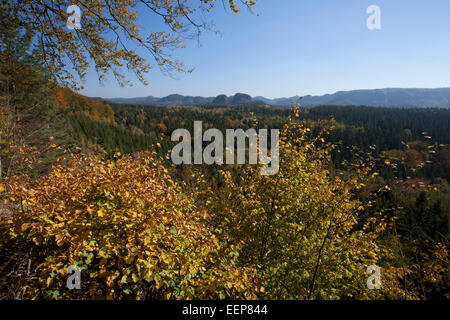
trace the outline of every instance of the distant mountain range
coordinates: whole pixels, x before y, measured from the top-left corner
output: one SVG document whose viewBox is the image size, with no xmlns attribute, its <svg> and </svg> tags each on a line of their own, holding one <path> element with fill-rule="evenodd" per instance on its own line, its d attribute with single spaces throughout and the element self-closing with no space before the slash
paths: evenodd
<svg viewBox="0 0 450 320">
<path fill-rule="evenodd" d="M 304 106 L 329 105 L 354 105 L 377 106 L 408 107 L 431 107 L 450 108 L 450 88 L 423 89 L 419 88 L 404 89 L 402 88 L 388 88 L 384 89 L 376 89 L 343 91 L 339 91 L 333 94 L 327 94 L 319 96 L 305 95 L 300 102 Z M 233 96 L 219 95 L 215 97 L 186 96 L 174 94 L 161 98 L 151 96 L 134 98 L 114 98 L 108 99 L 94 98 L 117 103 L 150 105 L 159 106 L 169 106 L 204 105 L 208 104 L 217 105 L 234 105 L 261 102 L 275 106 L 290 106 L 292 102 L 297 101 L 299 97 L 294 97 L 271 99 L 260 96 L 252 97 L 248 94 L 238 93 Z"/>
<path fill-rule="evenodd" d="M 241 93 L 238 93 L 233 96 L 219 95 L 215 97 L 185 96 L 177 94 L 173 94 L 162 98 L 153 97 L 153 96 L 130 98 L 117 98 L 105 99 L 96 97 L 92 99 L 99 99 L 117 103 L 132 104 L 150 105 L 159 106 L 175 106 L 198 105 L 205 105 L 209 104 L 220 105 L 234 105 L 251 103 L 254 101 L 250 95 L 245 94 Z"/>
</svg>

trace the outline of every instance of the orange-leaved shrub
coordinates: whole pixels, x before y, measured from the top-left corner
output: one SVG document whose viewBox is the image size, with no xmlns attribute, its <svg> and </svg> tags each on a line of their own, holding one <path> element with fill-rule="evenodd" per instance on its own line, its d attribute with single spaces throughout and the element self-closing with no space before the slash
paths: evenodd
<svg viewBox="0 0 450 320">
<path fill-rule="evenodd" d="M 254 298 L 252 270 L 236 266 L 238 247 L 224 247 L 206 222 L 206 212 L 196 209 L 192 196 L 182 193 L 180 186 L 171 180 L 167 171 L 153 153 L 142 153 L 132 156 L 124 156 L 110 161 L 88 156 L 76 156 L 65 166 L 55 166 L 48 175 L 35 179 L 14 177 L 5 184 L 12 202 L 18 210 L 11 219 L 7 238 L 16 240 L 29 241 L 35 249 L 44 252 L 45 259 L 38 267 L 38 279 L 29 283 L 28 296 L 36 298 L 71 298 L 82 299 L 97 298 L 130 299 L 169 298 L 179 299 L 202 298 Z M 75 264 L 81 271 L 81 290 L 66 288 L 67 268 Z"/>
</svg>

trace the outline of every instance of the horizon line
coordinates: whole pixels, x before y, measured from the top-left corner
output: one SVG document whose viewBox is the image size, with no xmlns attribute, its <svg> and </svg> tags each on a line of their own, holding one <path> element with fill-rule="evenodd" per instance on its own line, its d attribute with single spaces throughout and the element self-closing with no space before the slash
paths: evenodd
<svg viewBox="0 0 450 320">
<path fill-rule="evenodd" d="M 221 93 L 213 96 L 209 95 L 186 95 L 178 93 L 172 93 L 165 96 L 156 96 L 150 95 L 144 96 L 122 97 L 117 97 L 107 98 L 99 96 L 86 96 L 90 98 L 100 98 L 105 100 L 112 99 L 126 99 L 145 98 L 152 97 L 158 99 L 165 98 L 172 95 L 178 95 L 186 97 L 195 97 L 210 98 L 214 98 L 220 95 L 233 96 L 237 94 L 246 94 L 253 98 L 257 97 L 261 97 L 267 99 L 273 100 L 278 99 L 298 97 L 315 96 L 319 96 L 332 95 L 341 92 L 362 91 L 385 90 L 393 89 L 408 90 L 431 90 L 446 89 L 450 89 L 450 85 L 449 87 L 395 87 L 373 88 L 356 89 L 342 90 L 338 90 L 334 92 L 321 94 L 311 95 L 312 94 L 301 95 L 295 94 L 297 95 L 286 96 L 271 98 L 266 96 L 260 95 L 255 95 L 255 96 L 242 92 L 237 92 L 233 94 L 229 95 Z"/>
</svg>

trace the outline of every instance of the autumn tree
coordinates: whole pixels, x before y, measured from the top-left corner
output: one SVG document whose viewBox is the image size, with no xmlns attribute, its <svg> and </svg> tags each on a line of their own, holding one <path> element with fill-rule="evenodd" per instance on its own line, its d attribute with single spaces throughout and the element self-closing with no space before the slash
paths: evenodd
<svg viewBox="0 0 450 320">
<path fill-rule="evenodd" d="M 5 30 L 11 21 L 18 21 L 23 29 L 35 33 L 35 43 L 37 50 L 37 56 L 60 82 L 75 85 L 75 78 L 70 68 L 73 67 L 79 79 L 83 80 L 89 67 L 94 67 L 101 79 L 109 72 L 113 73 L 116 79 L 122 84 L 126 83 L 123 73 L 124 69 L 132 70 L 140 81 L 145 82 L 144 74 L 157 65 L 164 72 L 187 72 L 192 71 L 181 62 L 171 57 L 171 51 L 183 47 L 186 39 L 199 36 L 202 31 L 213 29 L 212 23 L 204 19 L 222 1 L 212 0 L 189 1 L 169 0 L 123 0 L 113 1 L 107 0 L 75 1 L 59 0 L 25 0 L 20 2 L 0 0 L 0 11 L 11 18 L 0 21 Z M 66 10 L 72 5 L 78 6 L 81 11 L 81 28 L 67 29 L 66 24 L 71 12 Z M 165 26 L 164 30 L 144 30 L 141 22 L 148 19 L 159 19 Z M 240 9 L 234 0 L 221 0 L 236 14 Z M 252 8 L 257 2 L 252 0 L 240 0 L 243 7 Z M 153 63 L 139 53 L 138 49 L 143 49 L 153 59 Z"/>
<path fill-rule="evenodd" d="M 45 72 L 41 69 L 30 51 L 31 42 L 33 37 L 31 32 L 23 32 L 17 21 L 13 21 L 1 11 L 0 15 L 2 22 L 11 22 L 6 30 L 5 25 L 1 24 L 0 41 L 0 164 L 0 176 L 9 176 L 17 171 L 24 160 L 23 156 L 30 151 L 29 147 L 37 142 L 38 136 L 48 124 L 47 120 L 51 117 L 50 113 L 52 97 L 50 93 L 52 85 L 45 77 Z"/>
<path fill-rule="evenodd" d="M 360 180 L 369 170 L 364 166 L 360 166 L 356 175 L 348 177 L 333 174 L 328 169 L 331 148 L 321 136 L 312 137 L 307 127 L 300 123 L 291 122 L 283 130 L 280 143 L 280 170 L 275 176 L 260 176 L 258 168 L 252 166 L 223 169 L 224 186 L 217 190 L 212 190 L 206 200 L 207 208 L 213 213 L 212 224 L 221 230 L 222 239 L 230 246 L 240 247 L 240 262 L 245 266 L 257 269 L 260 282 L 264 290 L 259 292 L 259 298 L 272 299 L 340 299 L 397 298 L 403 295 L 398 277 L 400 268 L 382 264 L 391 252 L 389 247 L 378 247 L 377 236 L 386 226 L 376 217 L 365 221 L 359 217 L 366 204 L 354 198 L 353 192 L 364 186 Z M 366 268 L 374 264 L 382 266 L 385 287 L 380 291 L 366 289 Z"/>
</svg>

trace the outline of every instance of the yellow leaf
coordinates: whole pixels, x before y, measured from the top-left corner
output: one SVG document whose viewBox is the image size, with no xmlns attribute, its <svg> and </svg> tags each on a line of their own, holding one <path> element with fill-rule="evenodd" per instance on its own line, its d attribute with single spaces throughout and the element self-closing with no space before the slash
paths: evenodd
<svg viewBox="0 0 450 320">
<path fill-rule="evenodd" d="M 104 211 L 105 210 L 101 209 L 97 211 L 97 213 L 99 217 L 103 217 L 104 215 Z"/>
<path fill-rule="evenodd" d="M 63 242 L 63 236 L 59 234 L 58 233 L 55 237 L 56 242 L 58 246 L 61 246 Z"/>
</svg>

